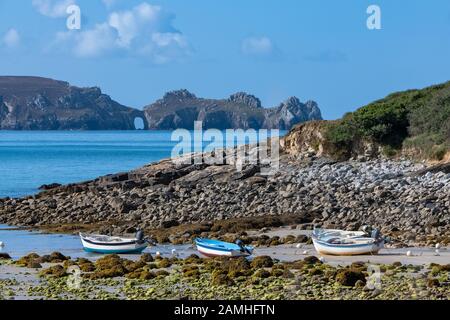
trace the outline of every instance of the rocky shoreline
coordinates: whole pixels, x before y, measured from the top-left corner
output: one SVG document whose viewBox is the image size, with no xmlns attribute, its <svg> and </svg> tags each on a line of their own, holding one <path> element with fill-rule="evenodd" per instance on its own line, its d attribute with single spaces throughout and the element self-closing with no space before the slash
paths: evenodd
<svg viewBox="0 0 450 320">
<path fill-rule="evenodd" d="M 246 165 L 241 172 L 237 172 L 234 165 L 180 164 L 167 159 L 130 172 L 106 176 L 87 182 L 61 186 L 21 199 L 0 199 L 0 224 L 5 224 L 57 231 L 72 232 L 86 229 L 114 233 L 129 233 L 140 227 L 152 233 L 163 232 L 164 240 L 176 243 L 187 241 L 198 234 L 218 236 L 271 226 L 289 225 L 302 229 L 311 229 L 314 225 L 332 228 L 357 229 L 364 225 L 371 225 L 379 228 L 399 245 L 432 245 L 439 242 L 444 245 L 450 243 L 450 174 L 444 169 L 437 171 L 407 160 L 386 160 L 382 159 L 339 162 L 307 153 L 292 155 L 283 152 L 280 157 L 280 169 L 275 175 L 266 177 L 261 174 L 262 165 Z M 215 156 L 211 154 L 202 157 Z"/>
</svg>

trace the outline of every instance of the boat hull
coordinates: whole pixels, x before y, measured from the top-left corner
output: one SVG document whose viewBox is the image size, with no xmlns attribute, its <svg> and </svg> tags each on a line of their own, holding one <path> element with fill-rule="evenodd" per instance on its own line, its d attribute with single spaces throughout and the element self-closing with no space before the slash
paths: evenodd
<svg viewBox="0 0 450 320">
<path fill-rule="evenodd" d="M 197 249 L 199 253 L 207 257 L 218 257 L 222 256 L 227 257 L 243 257 L 250 256 L 248 255 L 250 254 L 239 251 L 233 250 L 234 251 L 224 250 L 219 250 L 198 245 L 197 244 Z"/>
<path fill-rule="evenodd" d="M 253 251 L 253 247 L 245 247 L 246 250 L 243 250 L 237 245 L 220 241 L 211 240 L 203 239 L 196 239 L 195 243 L 198 251 L 202 255 L 208 257 L 247 257 L 251 255 Z"/>
<path fill-rule="evenodd" d="M 384 244 L 383 242 L 379 243 L 358 244 L 348 245 L 337 245 L 326 243 L 313 239 L 313 243 L 316 250 L 319 254 L 324 255 L 346 256 L 365 255 L 369 255 L 378 254 L 379 250 L 383 248 Z"/>
<path fill-rule="evenodd" d="M 146 243 L 140 243 L 134 242 L 123 244 L 107 244 L 93 243 L 93 242 L 83 238 L 81 238 L 82 243 L 83 247 L 86 252 L 94 253 L 107 254 L 138 254 L 143 252 L 147 248 L 148 244 Z"/>
</svg>

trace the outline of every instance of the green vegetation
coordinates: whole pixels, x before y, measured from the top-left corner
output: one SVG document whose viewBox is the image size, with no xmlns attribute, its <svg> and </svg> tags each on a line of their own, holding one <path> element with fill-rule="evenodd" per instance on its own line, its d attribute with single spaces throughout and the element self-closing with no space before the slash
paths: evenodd
<svg viewBox="0 0 450 320">
<path fill-rule="evenodd" d="M 360 142 L 365 141 L 376 143 L 382 146 L 385 154 L 392 157 L 402 149 L 411 149 L 417 155 L 423 158 L 429 158 L 441 160 L 450 148 L 450 82 L 447 83 L 430 87 L 420 90 L 411 90 L 392 94 L 382 100 L 376 101 L 351 113 L 346 114 L 342 119 L 329 124 L 325 135 L 329 152 L 340 158 L 347 158 L 352 155 Z"/>
</svg>

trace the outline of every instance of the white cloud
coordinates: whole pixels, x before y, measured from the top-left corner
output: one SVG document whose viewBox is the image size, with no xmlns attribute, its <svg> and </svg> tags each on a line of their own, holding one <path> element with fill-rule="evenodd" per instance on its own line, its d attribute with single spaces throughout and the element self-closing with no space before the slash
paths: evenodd
<svg viewBox="0 0 450 320">
<path fill-rule="evenodd" d="M 8 48 L 12 48 L 17 47 L 20 43 L 20 35 L 18 31 L 16 29 L 12 28 L 11 27 L 4 35 L 2 41 L 3 45 L 7 47 Z"/>
<path fill-rule="evenodd" d="M 66 10 L 70 5 L 75 4 L 75 0 L 32 0 L 33 5 L 40 14 L 50 17 L 54 18 L 63 17 L 67 15 Z"/>
<path fill-rule="evenodd" d="M 181 54 L 190 53 L 189 44 L 183 35 L 179 33 L 174 33 L 169 32 L 165 33 L 152 33 L 152 41 L 146 46 L 141 49 L 140 52 L 145 55 L 151 56 L 153 61 L 158 64 L 162 64 L 167 63 L 180 57 Z"/>
<path fill-rule="evenodd" d="M 144 3 L 128 11 L 118 12 L 114 12 L 110 14 L 108 23 L 111 27 L 116 29 L 119 35 L 119 43 L 125 47 L 129 47 L 131 43 L 139 34 L 145 28 L 154 24 L 159 19 L 161 12 L 161 7 Z"/>
<path fill-rule="evenodd" d="M 115 0 L 102 0 L 102 1 L 104 4 L 108 9 L 112 7 L 116 4 L 117 1 Z"/>
<path fill-rule="evenodd" d="M 111 50 L 115 49 L 116 45 L 117 33 L 106 24 L 98 24 L 92 29 L 79 32 L 61 32 L 57 34 L 56 44 L 69 43 L 75 43 L 75 45 L 72 49 L 75 55 L 81 57 L 92 57 L 99 56 Z"/>
<path fill-rule="evenodd" d="M 253 56 L 269 56 L 273 54 L 275 50 L 275 47 L 273 43 L 270 38 L 264 36 L 262 37 L 250 37 L 243 40 L 241 48 L 242 52 L 246 55 Z"/>
<path fill-rule="evenodd" d="M 58 45 L 67 44 L 72 47 L 73 52 L 78 56 L 83 57 L 87 57 L 98 56 L 108 52 L 118 52 L 123 51 L 134 54 L 146 56 L 153 62 L 159 64 L 166 63 L 180 58 L 189 53 L 189 46 L 188 42 L 182 33 L 175 29 L 172 24 L 174 16 L 165 12 L 162 7 L 143 3 L 133 8 L 125 11 L 111 12 L 107 21 L 97 25 L 92 29 L 75 32 L 71 31 L 59 33 L 57 37 L 57 41 Z"/>
</svg>

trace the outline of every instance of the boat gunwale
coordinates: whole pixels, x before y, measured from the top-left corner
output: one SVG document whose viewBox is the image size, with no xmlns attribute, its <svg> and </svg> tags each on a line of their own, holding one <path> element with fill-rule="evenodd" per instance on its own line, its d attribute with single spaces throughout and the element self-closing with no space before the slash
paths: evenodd
<svg viewBox="0 0 450 320">
<path fill-rule="evenodd" d="M 110 242 L 99 241 L 94 240 L 89 236 L 83 235 L 85 234 L 80 234 L 80 236 L 81 240 L 86 242 L 90 244 L 101 246 L 109 246 L 113 247 L 116 246 L 139 245 L 138 240 L 129 238 L 129 239 L 117 237 L 115 238 L 119 239 L 123 239 L 124 241 L 123 242 L 117 241 L 119 242 L 114 242 L 110 241 Z"/>
</svg>

